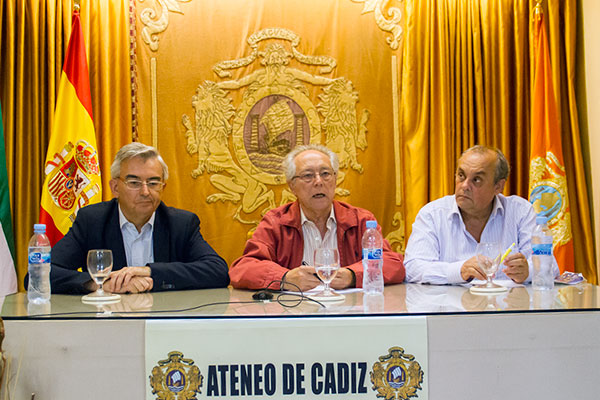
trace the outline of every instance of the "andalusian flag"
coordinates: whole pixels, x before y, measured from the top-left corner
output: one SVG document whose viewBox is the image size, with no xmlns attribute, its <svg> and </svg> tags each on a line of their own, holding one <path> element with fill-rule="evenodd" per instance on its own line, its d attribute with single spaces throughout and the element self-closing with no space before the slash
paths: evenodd
<svg viewBox="0 0 600 400">
<path fill-rule="evenodd" d="M 529 198 L 537 213 L 548 217 L 548 223 L 553 233 L 554 243 L 554 254 L 561 271 L 574 271 L 574 261 L 571 224 L 571 218 L 562 148 L 561 133 L 553 85 L 550 59 L 542 9 L 539 5 L 534 12 L 535 34 L 534 52 L 535 56 L 534 85 L 532 97 L 532 113 Z"/>
<path fill-rule="evenodd" d="M 12 226 L 9 189 L 6 165 L 5 145 L 4 140 L 1 107 L 0 108 L 0 297 L 17 292 L 17 281 L 13 258 L 14 250 L 14 240 Z"/>
<path fill-rule="evenodd" d="M 81 207 L 101 200 L 101 182 L 92 112 L 92 107 L 88 71 L 82 30 L 80 24 L 79 11 L 73 12 L 72 29 L 58 91 L 54 122 L 48 148 L 45 171 L 46 176 L 42 192 L 40 212 L 40 222 L 46 224 L 48 237 L 53 245 L 66 234 L 75 218 L 77 212 Z"/>
</svg>

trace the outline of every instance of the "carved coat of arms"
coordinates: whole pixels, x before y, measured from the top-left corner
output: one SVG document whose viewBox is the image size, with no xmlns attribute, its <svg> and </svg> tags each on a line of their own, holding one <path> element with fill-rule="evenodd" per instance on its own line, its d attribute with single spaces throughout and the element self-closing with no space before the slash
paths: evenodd
<svg viewBox="0 0 600 400">
<path fill-rule="evenodd" d="M 194 114 L 181 116 L 187 141 L 186 149 L 189 154 L 197 156 L 198 164 L 191 174 L 194 179 L 206 173 L 210 175 L 210 183 L 218 190 L 206 198 L 207 202 L 227 201 L 238 205 L 233 218 L 242 223 L 256 225 L 259 221 L 247 216 L 258 210 L 263 214 L 270 209 L 294 199 L 292 194 L 284 189 L 278 202 L 272 188 L 286 183 L 281 164 L 286 154 L 298 144 L 323 143 L 338 154 L 340 162 L 336 193 L 341 196 L 349 196 L 350 190 L 339 187 L 345 177 L 344 169 L 350 168 L 362 174 L 363 168 L 358 158 L 357 149 L 365 150 L 367 146 L 366 127 L 370 113 L 365 109 L 357 116 L 358 95 L 351 81 L 343 77 L 335 78 L 326 77 L 337 67 L 333 57 L 305 55 L 296 50 L 301 38 L 293 32 L 282 28 L 268 28 L 255 33 L 247 39 L 252 52 L 244 58 L 219 62 L 213 68 L 220 81 L 205 81 L 198 86 L 192 100 Z M 231 79 L 233 70 L 246 67 L 258 62 L 254 71 L 237 79 Z M 318 73 L 310 73 L 306 69 L 318 67 Z M 234 98 L 242 100 L 234 105 Z"/>
</svg>

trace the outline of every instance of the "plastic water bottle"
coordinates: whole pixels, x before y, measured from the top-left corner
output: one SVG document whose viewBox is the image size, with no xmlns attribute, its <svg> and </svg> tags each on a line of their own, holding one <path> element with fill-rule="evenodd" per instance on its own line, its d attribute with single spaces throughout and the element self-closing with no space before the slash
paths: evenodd
<svg viewBox="0 0 600 400">
<path fill-rule="evenodd" d="M 28 248 L 28 271 L 29 275 L 28 292 L 27 296 L 29 302 L 37 304 L 49 302 L 51 294 L 50 281 L 50 275 L 51 247 L 50 242 L 46 234 L 46 224 L 34 224 L 34 233 L 30 240 Z"/>
<path fill-rule="evenodd" d="M 363 292 L 368 295 L 383 293 L 384 287 L 382 268 L 383 266 L 383 256 L 382 252 L 383 244 L 383 239 L 377 228 L 377 221 L 366 221 L 366 227 L 367 229 L 364 233 L 362 238 L 363 258 Z"/>
<path fill-rule="evenodd" d="M 534 290 L 552 290 L 554 287 L 553 260 L 552 253 L 553 239 L 551 230 L 547 227 L 547 217 L 543 216 L 537 216 L 536 221 L 536 226 L 532 235 L 532 247 L 533 253 L 532 257 L 533 267 L 533 274 L 532 285 Z"/>
</svg>

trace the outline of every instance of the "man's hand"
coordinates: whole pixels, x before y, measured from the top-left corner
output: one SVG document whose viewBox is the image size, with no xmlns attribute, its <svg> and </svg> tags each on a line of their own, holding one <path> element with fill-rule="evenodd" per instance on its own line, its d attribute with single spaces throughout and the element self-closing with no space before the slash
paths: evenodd
<svg viewBox="0 0 600 400">
<path fill-rule="evenodd" d="M 331 287 L 338 290 L 345 289 L 351 287 L 355 287 L 355 276 L 352 270 L 348 268 L 340 268 L 331 283 Z"/>
<path fill-rule="evenodd" d="M 476 255 L 466 261 L 462 266 L 460 271 L 462 279 L 466 281 L 470 281 L 474 279 L 486 280 L 486 276 L 484 272 L 480 268 L 477 262 Z"/>
<path fill-rule="evenodd" d="M 506 275 L 508 277 L 518 284 L 522 283 L 526 280 L 529 275 L 529 271 L 528 264 L 527 260 L 523 254 L 519 253 L 513 253 L 506 257 L 503 263 L 506 267 L 502 270 Z"/>
<path fill-rule="evenodd" d="M 302 292 L 315 288 L 321 283 L 316 274 L 316 269 L 312 266 L 301 265 L 299 267 L 292 269 L 285 274 L 284 281 L 282 285 L 282 290 L 298 291 L 298 287 Z M 285 283 L 290 283 L 289 285 Z"/>
<path fill-rule="evenodd" d="M 111 272 L 109 279 L 105 282 L 104 287 L 107 291 L 114 293 L 139 293 L 148 291 L 153 288 L 153 280 L 150 276 L 150 267 L 125 267 L 119 270 Z"/>
<path fill-rule="evenodd" d="M 150 291 L 153 287 L 153 281 L 151 277 L 135 276 L 131 278 L 126 286 L 123 286 L 119 289 L 115 289 L 113 286 L 114 282 L 110 279 L 105 282 L 104 287 L 105 290 L 112 293 L 141 293 Z"/>
</svg>

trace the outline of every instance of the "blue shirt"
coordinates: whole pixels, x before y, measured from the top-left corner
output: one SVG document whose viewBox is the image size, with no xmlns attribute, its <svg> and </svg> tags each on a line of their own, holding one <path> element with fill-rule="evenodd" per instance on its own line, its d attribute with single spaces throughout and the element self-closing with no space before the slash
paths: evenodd
<svg viewBox="0 0 600 400">
<path fill-rule="evenodd" d="M 154 262 L 153 245 L 153 227 L 155 216 L 154 212 L 148 222 L 142 227 L 141 232 L 138 232 L 134 224 L 128 221 L 122 212 L 119 204 L 119 223 L 123 239 L 127 262 L 127 266 L 145 266 L 150 263 Z"/>
<path fill-rule="evenodd" d="M 423 207 L 419 212 L 413 225 L 412 232 L 407 244 L 404 261 L 407 282 L 414 282 L 440 284 L 449 284 L 464 283 L 460 273 L 463 263 L 476 254 L 477 241 L 466 229 L 454 195 L 450 195 L 431 202 Z M 481 235 L 480 242 L 499 242 L 504 252 L 514 241 L 513 253 L 522 253 L 527 259 L 529 266 L 529 275 L 526 281 L 530 283 L 533 273 L 531 238 L 535 225 L 536 214 L 531 204 L 527 200 L 517 196 L 504 196 L 500 194 L 495 197 L 492 211 Z M 502 271 L 501 265 L 496 274 L 497 279 L 509 279 Z M 558 266 L 554 260 L 554 275 L 558 275 Z"/>
</svg>

